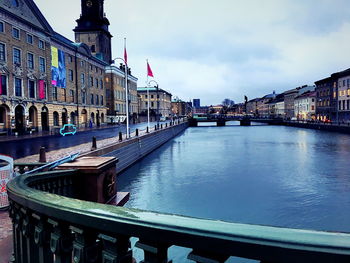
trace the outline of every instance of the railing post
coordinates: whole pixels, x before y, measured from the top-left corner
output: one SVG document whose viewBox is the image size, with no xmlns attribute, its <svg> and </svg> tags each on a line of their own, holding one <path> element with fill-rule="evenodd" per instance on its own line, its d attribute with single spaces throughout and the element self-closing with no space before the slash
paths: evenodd
<svg viewBox="0 0 350 263">
<path fill-rule="evenodd" d="M 122 137 L 122 132 L 119 132 L 119 141 L 121 142 L 123 140 Z"/>
<path fill-rule="evenodd" d="M 163 129 L 163 124 L 161 124 L 160 128 Z"/>
<path fill-rule="evenodd" d="M 97 236 L 95 233 L 88 231 L 83 230 L 79 228 L 71 226 L 70 228 L 75 234 L 75 239 L 73 242 L 73 262 L 76 263 L 91 263 L 102 262 L 99 258 L 99 250 L 97 241 Z"/>
<path fill-rule="evenodd" d="M 32 216 L 30 215 L 29 214 L 28 210 L 22 208 L 24 217 L 23 216 L 22 231 L 26 249 L 26 254 L 27 262 L 32 263 L 37 263 L 37 260 L 39 255 L 37 246 L 35 245 L 34 236 L 34 224 Z M 25 257 L 25 254 L 21 256 Z"/>
<path fill-rule="evenodd" d="M 53 232 L 51 233 L 50 240 L 50 248 L 52 252 L 55 256 L 55 263 L 71 263 L 72 257 L 72 236 L 71 231 L 67 225 L 58 222 L 48 218 L 48 222 L 53 226 Z"/>
<path fill-rule="evenodd" d="M 92 138 L 92 144 L 91 151 L 93 151 L 97 149 L 97 143 L 96 138 L 94 135 Z"/>
<path fill-rule="evenodd" d="M 130 248 L 130 242 L 128 237 L 124 236 L 119 236 L 115 238 L 102 234 L 101 233 L 98 237 L 102 242 L 102 263 L 128 263 L 132 262 L 132 251 L 128 248 Z"/>
<path fill-rule="evenodd" d="M 50 246 L 50 226 L 47 222 L 43 217 L 36 214 L 31 215 L 37 220 L 37 224 L 35 225 L 34 234 L 34 239 L 35 243 L 38 247 L 38 255 L 37 262 L 42 263 L 52 263 L 53 261 L 53 254 L 51 253 Z"/>
<path fill-rule="evenodd" d="M 144 251 L 144 259 L 141 263 L 167 263 L 172 261 L 168 261 L 167 251 L 170 246 L 170 245 L 163 244 L 159 243 L 142 240 L 140 240 L 135 244 L 135 248 L 136 246 Z"/>
<path fill-rule="evenodd" d="M 146 133 L 149 133 L 149 127 L 147 125 L 146 129 Z"/>
<path fill-rule="evenodd" d="M 41 147 L 39 151 L 39 162 L 44 163 L 46 162 L 46 152 L 45 147 Z"/>
<path fill-rule="evenodd" d="M 156 132 L 157 128 L 157 126 L 156 124 L 154 129 L 155 129 Z"/>
<path fill-rule="evenodd" d="M 136 133 L 136 137 L 140 136 L 139 135 L 139 130 L 137 128 L 135 132 Z"/>
</svg>

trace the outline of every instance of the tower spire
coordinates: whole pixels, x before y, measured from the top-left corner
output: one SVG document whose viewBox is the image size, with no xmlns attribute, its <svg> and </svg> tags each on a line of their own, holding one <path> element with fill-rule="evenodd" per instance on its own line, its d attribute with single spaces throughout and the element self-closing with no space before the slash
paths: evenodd
<svg viewBox="0 0 350 263">
<path fill-rule="evenodd" d="M 90 48 L 92 53 L 97 57 L 103 60 L 108 63 L 112 62 L 111 61 L 111 40 L 112 36 L 110 33 L 108 28 L 110 24 L 104 13 L 104 0 L 81 0 L 81 13 L 80 18 L 76 20 L 77 24 L 74 30 L 75 34 L 75 41 L 79 43 L 83 43 L 87 44 Z"/>
</svg>

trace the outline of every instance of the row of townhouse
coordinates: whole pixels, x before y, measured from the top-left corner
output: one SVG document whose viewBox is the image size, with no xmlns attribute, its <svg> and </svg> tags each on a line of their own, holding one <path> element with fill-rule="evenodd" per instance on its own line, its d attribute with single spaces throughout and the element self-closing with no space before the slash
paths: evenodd
<svg viewBox="0 0 350 263">
<path fill-rule="evenodd" d="M 266 95 L 261 98 L 256 98 L 251 100 L 247 102 L 246 109 L 247 114 L 257 117 L 266 118 L 278 118 L 289 119 L 310 120 L 316 118 L 316 97 L 315 86 L 309 86 L 305 85 L 305 86 L 295 88 L 295 89 L 288 90 L 280 94 L 273 93 Z"/>
<path fill-rule="evenodd" d="M 289 90 L 277 95 L 275 93 L 267 95 L 261 98 L 256 98 L 252 100 L 248 101 L 246 111 L 249 114 L 260 117 L 279 117 L 287 119 L 310 120 L 316 120 L 328 122 L 341 122 L 346 123 L 350 122 L 350 68 L 343 71 L 333 73 L 329 77 L 316 81 L 314 86 L 304 86 Z"/>
<path fill-rule="evenodd" d="M 0 133 L 11 131 L 19 133 L 37 131 L 50 131 L 60 128 L 63 124 L 71 123 L 80 127 L 99 126 L 120 117 L 120 121 L 125 120 L 126 113 L 125 72 L 125 65 L 118 67 L 113 66 L 111 40 L 112 36 L 108 30 L 109 22 L 104 13 L 104 0 L 93 1 L 81 0 L 82 12 L 75 28 L 75 41 L 71 41 L 53 30 L 36 5 L 33 0 L 5 0 L 0 3 Z M 128 68 L 129 106 L 130 117 L 136 120 L 139 112 L 139 101 L 137 93 L 137 78 L 132 75 Z"/>
</svg>

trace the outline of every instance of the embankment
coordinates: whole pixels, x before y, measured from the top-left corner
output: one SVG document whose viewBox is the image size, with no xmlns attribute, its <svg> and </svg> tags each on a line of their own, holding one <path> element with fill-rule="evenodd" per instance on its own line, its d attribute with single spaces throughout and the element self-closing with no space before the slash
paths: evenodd
<svg viewBox="0 0 350 263">
<path fill-rule="evenodd" d="M 176 125 L 168 127 L 154 132 L 137 137 L 132 138 L 124 142 L 111 145 L 89 152 L 83 156 L 111 156 L 116 157 L 120 160 L 117 165 L 117 172 L 119 173 L 124 170 L 162 145 L 182 132 L 188 127 L 188 123 L 187 122 Z"/>
</svg>

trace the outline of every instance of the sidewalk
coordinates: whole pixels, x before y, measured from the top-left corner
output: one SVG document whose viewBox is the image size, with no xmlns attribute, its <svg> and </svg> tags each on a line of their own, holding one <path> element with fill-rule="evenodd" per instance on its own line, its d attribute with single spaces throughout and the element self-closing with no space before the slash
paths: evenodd
<svg viewBox="0 0 350 263">
<path fill-rule="evenodd" d="M 7 141 L 7 142 L 12 141 L 17 141 L 35 138 L 42 137 L 48 137 L 57 136 L 61 136 L 61 135 L 52 131 L 51 132 L 47 131 L 43 131 L 39 132 L 35 132 L 31 134 L 19 135 L 18 136 L 12 135 L 5 135 L 0 136 L 0 142 Z M 100 130 L 112 128 L 116 127 L 116 125 L 102 125 L 104 126 L 90 128 L 82 127 L 77 130 L 77 132 L 86 132 L 96 130 Z"/>
</svg>

